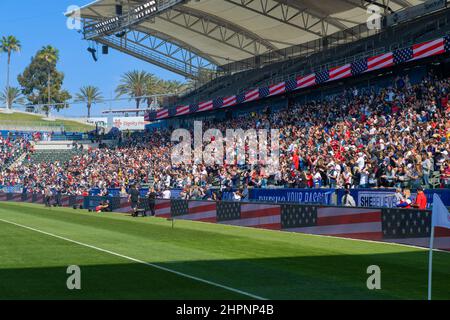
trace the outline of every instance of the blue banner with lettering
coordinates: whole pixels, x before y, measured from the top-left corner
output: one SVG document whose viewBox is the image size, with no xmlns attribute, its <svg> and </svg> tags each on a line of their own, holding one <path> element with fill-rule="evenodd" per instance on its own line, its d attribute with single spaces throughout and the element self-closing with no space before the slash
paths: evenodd
<svg viewBox="0 0 450 320">
<path fill-rule="evenodd" d="M 351 189 L 351 194 L 355 200 L 358 207 L 390 207 L 388 208 L 396 207 L 396 200 L 394 196 L 396 190 L 392 189 Z M 432 205 L 433 200 L 433 196 L 435 193 L 439 195 L 442 201 L 446 206 L 450 206 L 450 189 L 434 189 L 430 190 L 424 190 L 427 197 L 427 206 L 429 210 Z M 341 201 L 344 194 L 344 190 L 340 189 L 338 192 L 338 204 L 341 205 Z M 411 196 L 413 201 L 415 199 L 416 195 L 413 189 Z"/>
<path fill-rule="evenodd" d="M 335 192 L 335 189 L 249 189 L 249 195 L 250 200 L 260 201 L 275 202 L 303 203 L 315 203 L 319 204 L 328 205 L 332 204 L 332 197 Z"/>
<path fill-rule="evenodd" d="M 0 192 L 7 193 L 15 193 L 13 194 L 23 193 L 23 189 L 22 186 L 1 186 L 0 184 Z"/>
</svg>

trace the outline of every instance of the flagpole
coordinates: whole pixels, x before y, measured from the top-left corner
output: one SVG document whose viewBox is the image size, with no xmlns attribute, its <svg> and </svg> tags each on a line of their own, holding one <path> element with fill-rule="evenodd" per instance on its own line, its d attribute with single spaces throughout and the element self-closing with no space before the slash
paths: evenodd
<svg viewBox="0 0 450 320">
<path fill-rule="evenodd" d="M 437 213 L 437 211 L 435 205 L 437 206 L 438 198 L 437 194 L 433 194 L 433 207 L 431 221 L 431 228 L 430 239 L 429 246 L 430 244 L 429 252 L 429 256 L 428 277 L 428 300 L 432 300 L 432 261 L 434 242 L 434 237 L 435 221 Z"/>
<path fill-rule="evenodd" d="M 430 245 L 429 254 L 428 281 L 428 300 L 431 300 L 432 296 L 432 258 L 433 254 L 434 236 L 434 224 L 433 220 L 434 220 L 432 217 L 431 228 Z"/>
</svg>

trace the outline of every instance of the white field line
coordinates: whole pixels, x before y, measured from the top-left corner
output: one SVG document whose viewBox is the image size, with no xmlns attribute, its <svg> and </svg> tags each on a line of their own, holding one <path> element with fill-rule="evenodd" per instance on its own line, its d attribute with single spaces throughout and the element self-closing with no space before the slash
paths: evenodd
<svg viewBox="0 0 450 320">
<path fill-rule="evenodd" d="M 236 293 L 247 296 L 254 299 L 259 300 L 268 300 L 268 299 L 237 289 L 211 281 L 187 274 L 174 270 L 151 263 L 147 262 L 134 258 L 88 244 L 57 235 L 44 231 L 31 227 L 20 224 L 6 220 L 0 218 L 0 221 L 5 223 L 26 229 L 49 236 L 86 247 L 115 256 L 138 263 L 152 267 L 157 269 L 175 274 L 179 276 L 183 277 L 217 287 Z"/>
</svg>

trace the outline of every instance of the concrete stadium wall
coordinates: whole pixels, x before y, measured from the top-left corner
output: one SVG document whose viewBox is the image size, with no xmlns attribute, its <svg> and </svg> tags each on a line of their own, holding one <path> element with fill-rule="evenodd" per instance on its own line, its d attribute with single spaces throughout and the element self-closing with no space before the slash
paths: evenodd
<svg viewBox="0 0 450 320">
<path fill-rule="evenodd" d="M 356 239 L 381 241 L 391 243 L 397 243 L 424 247 L 428 247 L 431 229 L 431 211 L 426 210 L 387 208 L 361 208 L 294 204 L 290 203 L 278 204 L 271 203 L 221 202 L 172 199 L 173 200 L 156 200 L 155 211 L 157 217 L 257 228 Z M 84 197 L 78 196 L 61 196 L 61 204 L 65 207 L 81 207 L 85 209 L 93 209 L 102 201 L 108 199 L 114 212 L 126 214 L 132 214 L 131 203 L 125 198 L 114 197 L 110 198 L 95 196 Z M 44 204 L 43 194 L 18 194 L 0 193 L 0 201 L 22 202 Z M 450 251 L 450 230 L 438 227 L 435 231 L 435 248 Z M 141 199 L 139 208 L 149 210 L 148 203 L 146 199 Z"/>
</svg>

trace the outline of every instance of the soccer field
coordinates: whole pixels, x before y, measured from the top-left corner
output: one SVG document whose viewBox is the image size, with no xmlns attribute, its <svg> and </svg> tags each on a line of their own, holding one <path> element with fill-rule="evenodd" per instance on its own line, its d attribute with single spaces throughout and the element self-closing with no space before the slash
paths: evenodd
<svg viewBox="0 0 450 320">
<path fill-rule="evenodd" d="M 428 251 L 404 246 L 254 229 L 177 220 L 173 229 L 171 222 L 158 218 L 134 218 L 118 214 L 99 214 L 64 208 L 48 209 L 38 205 L 0 202 L 0 299 L 426 299 Z M 436 252 L 434 256 L 433 299 L 450 299 L 450 252 Z M 66 286 L 68 275 L 66 271 L 69 265 L 78 265 L 81 269 L 81 290 L 68 290 Z M 381 267 L 381 290 L 368 290 L 366 284 L 369 275 L 365 272 L 370 264 Z"/>
</svg>

